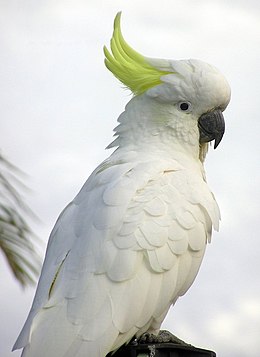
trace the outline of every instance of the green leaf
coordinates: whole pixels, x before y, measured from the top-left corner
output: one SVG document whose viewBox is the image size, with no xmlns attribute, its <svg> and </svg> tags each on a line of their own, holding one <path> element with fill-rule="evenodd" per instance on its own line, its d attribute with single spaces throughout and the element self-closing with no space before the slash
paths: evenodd
<svg viewBox="0 0 260 357">
<path fill-rule="evenodd" d="M 33 233 L 27 221 L 29 217 L 33 217 L 35 220 L 35 216 L 26 204 L 22 198 L 20 191 L 28 190 L 19 178 L 24 174 L 20 170 L 0 155 L 0 249 L 5 257 L 8 265 L 15 277 L 20 283 L 23 286 L 34 283 L 39 273 L 40 267 L 40 259 L 35 248 L 35 244 L 36 237 Z"/>
</svg>

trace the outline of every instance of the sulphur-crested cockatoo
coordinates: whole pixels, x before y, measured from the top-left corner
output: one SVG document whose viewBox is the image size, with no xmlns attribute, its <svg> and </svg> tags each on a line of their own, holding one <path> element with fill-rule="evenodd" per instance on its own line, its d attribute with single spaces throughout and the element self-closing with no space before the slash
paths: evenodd
<svg viewBox="0 0 260 357">
<path fill-rule="evenodd" d="M 23 357 L 102 357 L 129 341 L 135 336 L 140 336 L 146 332 L 157 333 L 170 307 L 190 287 L 196 276 L 204 254 L 206 243 L 210 241 L 212 228 L 218 229 L 220 215 L 218 205 L 206 182 L 203 164 L 209 141 L 215 140 L 215 148 L 219 144 L 224 132 L 223 112 L 230 100 L 230 88 L 226 80 L 216 68 L 199 60 L 165 60 L 144 57 L 131 48 L 122 37 L 119 12 L 115 19 L 113 36 L 111 42 L 111 52 L 104 48 L 106 66 L 134 95 L 119 118 L 115 132 L 116 138 L 108 147 L 116 149 L 107 160 L 95 169 L 73 201 L 63 210 L 51 234 L 38 286 L 31 310 L 14 348 L 23 348 Z"/>
</svg>

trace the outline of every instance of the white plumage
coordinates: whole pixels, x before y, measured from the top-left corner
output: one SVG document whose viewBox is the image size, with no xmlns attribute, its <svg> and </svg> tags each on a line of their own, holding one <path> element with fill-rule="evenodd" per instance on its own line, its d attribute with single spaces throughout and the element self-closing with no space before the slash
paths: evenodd
<svg viewBox="0 0 260 357">
<path fill-rule="evenodd" d="M 118 146 L 117 150 L 93 172 L 73 201 L 62 212 L 51 234 L 41 275 L 30 314 L 14 348 L 24 348 L 22 356 L 55 357 L 102 357 L 129 341 L 134 336 L 139 336 L 146 331 L 157 333 L 170 306 L 190 287 L 199 269 L 207 243 L 210 239 L 212 226 L 217 230 L 220 216 L 217 204 L 205 181 L 203 162 L 207 144 L 201 143 L 198 121 L 202 114 L 225 108 L 229 100 L 229 87 L 221 74 L 214 68 L 199 61 L 171 61 L 150 59 L 149 63 L 157 70 L 167 71 L 160 84 L 151 87 L 132 98 L 119 118 L 119 125 L 116 129 L 117 138 L 111 146 Z M 191 103 L 191 110 L 187 112 L 180 110 L 180 102 Z"/>
</svg>

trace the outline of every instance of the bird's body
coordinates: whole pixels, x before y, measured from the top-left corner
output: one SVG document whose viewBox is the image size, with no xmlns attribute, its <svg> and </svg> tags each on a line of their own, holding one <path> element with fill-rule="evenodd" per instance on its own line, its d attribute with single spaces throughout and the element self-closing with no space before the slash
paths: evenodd
<svg viewBox="0 0 260 357">
<path fill-rule="evenodd" d="M 210 240 L 212 226 L 217 230 L 220 216 L 216 201 L 206 183 L 203 164 L 208 144 L 201 143 L 197 120 L 204 114 L 227 104 L 228 89 L 212 99 L 211 103 L 205 108 L 206 99 L 199 93 L 217 74 L 216 69 L 201 65 L 201 74 L 208 68 L 207 81 L 200 73 L 201 83 L 196 82 L 197 93 L 184 97 L 190 85 L 183 84 L 182 75 L 175 76 L 175 84 L 181 83 L 174 94 L 169 91 L 171 79 L 167 73 L 165 83 L 147 88 L 131 100 L 119 118 L 119 125 L 116 129 L 117 139 L 109 146 L 118 148 L 91 175 L 79 193 L 61 214 L 51 234 L 42 271 L 33 305 L 25 325 L 14 348 L 24 347 L 23 356 L 60 357 L 103 357 L 134 337 L 146 332 L 157 333 L 163 320 L 171 305 L 185 293 L 195 279 L 204 254 L 206 243 Z M 160 61 L 160 71 L 179 73 L 185 69 L 191 77 L 196 74 L 197 61 L 191 60 L 176 66 L 177 61 Z M 192 103 L 193 112 L 183 112 L 180 103 Z M 220 82 L 226 83 L 222 77 L 215 87 L 221 86 Z M 222 95 L 225 101 L 219 99 Z"/>
</svg>

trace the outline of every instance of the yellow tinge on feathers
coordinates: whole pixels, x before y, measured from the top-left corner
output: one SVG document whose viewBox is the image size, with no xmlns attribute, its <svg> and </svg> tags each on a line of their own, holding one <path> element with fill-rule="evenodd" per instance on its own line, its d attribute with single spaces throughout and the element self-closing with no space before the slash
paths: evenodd
<svg viewBox="0 0 260 357">
<path fill-rule="evenodd" d="M 120 11 L 116 16 L 114 22 L 114 29 L 112 38 L 110 43 L 111 53 L 104 45 L 105 63 L 106 67 L 128 88 L 136 95 L 142 94 L 147 90 L 157 85 L 162 83 L 161 76 L 175 72 L 168 72 L 157 69 L 148 63 L 144 56 L 138 53 L 127 44 L 122 35 L 120 23 L 121 15 Z"/>
</svg>

